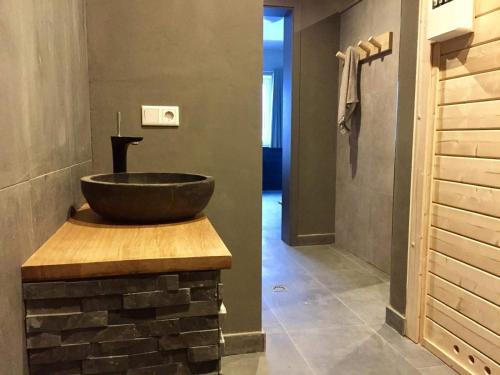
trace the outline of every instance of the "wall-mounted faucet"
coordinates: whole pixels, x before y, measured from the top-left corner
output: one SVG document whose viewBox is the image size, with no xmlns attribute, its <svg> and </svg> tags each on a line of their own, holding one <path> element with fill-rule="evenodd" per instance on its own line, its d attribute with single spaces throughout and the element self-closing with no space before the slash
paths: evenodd
<svg viewBox="0 0 500 375">
<path fill-rule="evenodd" d="M 113 161 L 113 173 L 121 173 L 127 171 L 127 151 L 130 144 L 136 145 L 143 140 L 143 137 L 121 136 L 121 112 L 117 112 L 117 136 L 111 136 L 112 149 Z"/>
</svg>

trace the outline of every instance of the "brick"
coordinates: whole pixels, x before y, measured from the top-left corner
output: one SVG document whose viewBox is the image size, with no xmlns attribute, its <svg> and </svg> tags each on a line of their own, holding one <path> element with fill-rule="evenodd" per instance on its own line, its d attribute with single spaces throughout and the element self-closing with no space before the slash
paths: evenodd
<svg viewBox="0 0 500 375">
<path fill-rule="evenodd" d="M 180 334 L 181 340 L 185 343 L 187 347 L 195 347 L 204 346 L 215 345 L 219 343 L 219 329 L 214 329 L 212 330 L 205 330 L 188 332 L 184 332 Z"/>
<path fill-rule="evenodd" d="M 180 349 L 176 349 L 168 351 L 164 351 L 160 352 L 164 361 L 161 363 L 187 363 L 187 352 L 184 347 Z"/>
<path fill-rule="evenodd" d="M 82 299 L 81 302 L 82 311 L 86 312 L 93 311 L 118 310 L 122 309 L 122 297 L 119 295 L 112 295 L 110 296 L 102 296 L 98 297 L 86 298 Z"/>
<path fill-rule="evenodd" d="M 219 324 L 218 317 L 216 316 L 196 316 L 192 317 L 180 318 L 180 326 L 181 332 L 190 331 L 197 331 L 207 329 L 213 329 L 218 328 Z"/>
<path fill-rule="evenodd" d="M 159 319 L 166 319 L 176 317 L 206 316 L 213 315 L 217 315 L 219 310 L 217 303 L 209 301 L 192 301 L 189 305 L 177 306 L 164 307 L 156 309 L 156 314 Z"/>
<path fill-rule="evenodd" d="M 85 328 L 105 326 L 108 324 L 108 315 L 106 311 L 97 311 L 99 312 L 77 313 L 58 314 L 46 315 L 35 315 L 26 317 L 26 326 L 27 332 L 55 331 L 62 330 L 68 330 L 80 328 Z"/>
<path fill-rule="evenodd" d="M 26 314 L 31 315 L 64 313 L 81 312 L 80 299 L 73 299 L 61 298 L 59 299 L 28 300 L 25 301 Z"/>
<path fill-rule="evenodd" d="M 164 336 L 159 339 L 159 349 L 163 351 L 168 351 L 186 348 L 187 346 L 186 344 L 179 335 L 167 335 L 169 336 Z"/>
<path fill-rule="evenodd" d="M 170 275 L 162 275 L 158 277 L 158 289 L 163 290 L 174 291 L 179 289 L 179 275 L 177 274 L 172 274 Z"/>
<path fill-rule="evenodd" d="M 157 290 L 158 286 L 158 277 L 132 277 L 130 278 L 125 278 L 117 279 L 113 278 L 101 280 L 101 286 L 103 294 L 120 294 L 141 292 Z"/>
<path fill-rule="evenodd" d="M 145 353 L 157 351 L 158 347 L 158 340 L 155 338 L 139 338 L 135 339 L 120 341 L 112 341 L 100 342 L 95 345 L 95 350 L 94 354 L 97 356 L 114 355 L 124 355 Z"/>
<path fill-rule="evenodd" d="M 176 334 L 180 333 L 180 328 L 179 319 L 167 319 L 165 320 L 156 320 L 140 324 L 137 324 L 137 329 L 141 334 L 143 336 L 162 336 L 172 334 Z"/>
<path fill-rule="evenodd" d="M 179 368 L 179 364 L 175 363 L 171 364 L 166 364 L 157 366 L 145 367 L 137 369 L 132 369 L 127 371 L 127 375 L 180 375 Z"/>
<path fill-rule="evenodd" d="M 186 288 L 173 292 L 159 291 L 125 294 L 123 297 L 123 309 L 135 309 L 155 307 L 160 307 L 178 305 L 185 305 L 190 303 L 190 289 Z"/>
<path fill-rule="evenodd" d="M 41 282 L 37 283 L 23 283 L 23 296 L 25 300 L 38 299 L 45 299 L 62 298 L 66 296 L 65 293 L 65 282 Z"/>
<path fill-rule="evenodd" d="M 84 359 L 89 355 L 90 349 L 90 344 L 78 344 L 76 345 L 69 345 L 61 346 L 53 348 L 45 349 L 34 349 L 29 351 L 29 356 L 30 364 L 36 365 L 37 364 L 44 364 L 80 360 Z"/>
<path fill-rule="evenodd" d="M 102 292 L 100 280 L 86 280 L 78 281 L 66 282 L 66 288 L 65 297 L 72 298 L 76 298 L 98 296 L 103 294 Z"/>
<path fill-rule="evenodd" d="M 196 272 L 185 272 L 179 274 L 179 286 L 182 288 L 205 287 L 214 287 L 217 285 L 219 278 L 219 272 L 215 271 L 198 271 Z"/>
<path fill-rule="evenodd" d="M 205 362 L 219 359 L 219 354 L 218 345 L 214 345 L 210 346 L 204 346 L 189 348 L 188 351 L 188 362 Z"/>
<path fill-rule="evenodd" d="M 219 348 L 219 353 L 220 357 L 223 357 L 225 352 L 225 340 L 222 334 L 220 335 Z"/>
<path fill-rule="evenodd" d="M 26 344 L 28 349 L 57 347 L 61 345 L 61 336 L 59 333 L 49 332 L 44 332 L 36 334 L 28 334 L 26 338 Z"/>
<path fill-rule="evenodd" d="M 219 359 L 214 361 L 195 363 L 190 363 L 187 365 L 189 370 L 188 371 L 189 375 L 198 375 L 196 374 L 205 375 L 216 375 L 221 374 L 220 370 L 219 369 L 221 368 Z"/>
<path fill-rule="evenodd" d="M 81 374 L 81 361 L 75 361 L 73 362 L 63 362 L 52 364 L 30 365 L 30 375 L 70 375 Z"/>
<path fill-rule="evenodd" d="M 214 286 L 209 288 L 191 288 L 191 300 L 194 301 L 216 301 L 218 300 L 217 295 L 217 290 Z"/>
<path fill-rule="evenodd" d="M 133 339 L 143 336 L 137 329 L 134 324 L 124 324 L 122 325 L 111 325 L 106 327 L 77 330 L 67 331 L 62 331 L 62 344 L 86 343 L 84 342 L 92 343 L 106 341 L 117 341 Z"/>
<path fill-rule="evenodd" d="M 227 315 L 227 311 L 223 302 L 220 306 L 220 309 L 218 314 L 219 322 L 220 327 L 222 328 L 225 321 Z"/>
<path fill-rule="evenodd" d="M 129 364 L 129 356 L 109 356 L 107 357 L 95 357 L 84 360 L 82 364 L 83 374 L 99 374 L 112 372 L 123 371 L 127 371 Z"/>
<path fill-rule="evenodd" d="M 152 308 L 152 309 L 125 310 L 115 311 L 110 311 L 108 314 L 108 323 L 114 325 L 120 324 L 137 323 L 145 323 L 143 322 L 156 319 L 156 309 Z"/>
<path fill-rule="evenodd" d="M 129 369 L 142 368 L 161 364 L 166 363 L 164 356 L 161 352 L 157 351 L 153 352 L 131 355 L 129 357 Z"/>
</svg>

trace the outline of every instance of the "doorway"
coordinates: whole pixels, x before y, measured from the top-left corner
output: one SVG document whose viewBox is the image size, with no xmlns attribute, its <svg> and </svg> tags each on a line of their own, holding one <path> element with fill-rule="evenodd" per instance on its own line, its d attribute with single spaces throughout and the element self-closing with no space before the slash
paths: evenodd
<svg viewBox="0 0 500 375">
<path fill-rule="evenodd" d="M 289 208 L 290 204 L 289 183 L 289 175 L 291 160 L 291 146 L 292 92 L 292 38 L 293 34 L 292 9 L 280 7 L 264 7 L 263 18 L 263 60 L 262 83 L 262 121 L 263 199 L 263 227 L 272 222 L 273 226 L 278 225 L 281 238 L 287 242 L 289 235 Z"/>
</svg>

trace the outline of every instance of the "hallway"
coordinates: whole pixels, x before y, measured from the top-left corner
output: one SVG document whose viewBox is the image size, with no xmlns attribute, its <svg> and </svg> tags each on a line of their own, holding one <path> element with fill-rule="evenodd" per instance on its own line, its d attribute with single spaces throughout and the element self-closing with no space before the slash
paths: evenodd
<svg viewBox="0 0 500 375">
<path fill-rule="evenodd" d="M 385 310 L 389 293 L 389 281 L 388 276 L 350 253 L 330 246 L 290 247 L 280 240 L 281 196 L 275 192 L 265 192 L 263 198 L 263 328 L 266 333 L 267 347 L 266 353 L 247 354 L 223 358 L 223 375 L 239 375 L 270 374 L 274 375 L 337 374 L 396 374 L 409 375 L 413 374 L 440 375 L 455 374 L 438 359 L 421 347 L 402 337 L 395 331 L 384 324 Z"/>
</svg>

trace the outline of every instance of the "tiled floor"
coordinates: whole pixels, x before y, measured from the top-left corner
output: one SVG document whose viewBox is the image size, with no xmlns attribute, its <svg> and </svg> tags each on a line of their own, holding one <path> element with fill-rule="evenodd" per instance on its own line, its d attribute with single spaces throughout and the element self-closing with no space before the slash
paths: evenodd
<svg viewBox="0 0 500 375">
<path fill-rule="evenodd" d="M 409 374 L 443 375 L 455 374 L 438 359 L 421 347 L 404 338 L 384 324 L 385 308 L 388 300 L 389 288 L 388 276 L 348 252 L 329 246 L 289 247 L 280 240 L 281 196 L 277 193 L 265 193 L 263 199 L 263 327 L 267 334 L 267 352 L 226 357 L 223 360 L 223 375 L 273 375 L 372 374 L 376 375 Z"/>
</svg>

